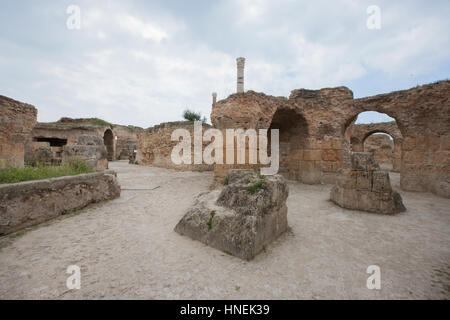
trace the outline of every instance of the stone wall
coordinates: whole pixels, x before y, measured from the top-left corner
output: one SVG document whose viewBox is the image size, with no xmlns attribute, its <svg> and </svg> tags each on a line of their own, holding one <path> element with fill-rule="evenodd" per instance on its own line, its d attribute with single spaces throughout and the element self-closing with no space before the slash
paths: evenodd
<svg viewBox="0 0 450 320">
<path fill-rule="evenodd" d="M 144 130 L 141 128 L 129 126 L 114 125 L 113 130 L 114 133 L 118 138 L 116 142 L 116 160 L 128 160 L 133 153 L 136 149 L 137 141 L 137 133 Z"/>
<path fill-rule="evenodd" d="M 49 146 L 51 146 L 55 157 L 54 162 L 60 162 L 62 149 L 63 145 L 77 145 L 80 136 L 90 135 L 99 137 L 107 148 L 108 159 L 111 161 L 128 159 L 130 155 L 136 147 L 137 139 L 137 132 L 144 129 L 138 127 L 117 125 L 109 124 L 103 121 L 96 119 L 81 119 L 62 118 L 58 122 L 48 123 L 38 123 L 34 128 L 32 132 L 32 137 L 33 141 L 27 145 L 26 160 L 35 158 L 34 152 L 37 148 L 42 147 L 41 143 L 47 141 Z"/>
<path fill-rule="evenodd" d="M 364 152 L 369 152 L 373 153 L 375 161 L 379 164 L 382 169 L 385 170 L 392 171 L 394 162 L 394 142 L 389 136 L 381 134 L 376 134 L 369 136 L 366 140 L 364 144 Z"/>
<path fill-rule="evenodd" d="M 380 170 L 379 165 L 374 161 L 372 153 L 365 153 L 351 152 L 351 168 L 347 169 L 340 169 L 337 180 L 330 193 L 330 199 L 337 204 L 342 207 L 353 210 L 358 210 L 376 213 L 389 214 L 393 214 L 405 211 L 406 209 L 403 204 L 400 194 L 392 189 L 388 172 Z"/>
<path fill-rule="evenodd" d="M 96 136 L 87 135 L 83 135 L 78 138 L 78 143 L 75 145 L 67 145 L 63 147 L 62 156 L 62 163 L 70 163 L 71 159 L 76 158 L 81 159 L 89 165 L 96 171 L 103 171 L 108 169 L 108 163 L 106 146 L 103 143 L 102 139 Z"/>
<path fill-rule="evenodd" d="M 163 123 L 143 131 L 139 131 L 137 135 L 137 153 L 136 160 L 138 165 L 149 165 L 159 167 L 183 170 L 204 171 L 213 170 L 213 165 L 201 164 L 196 165 L 192 164 L 185 164 L 177 165 L 172 162 L 171 157 L 172 150 L 179 142 L 175 141 L 171 141 L 172 132 L 177 129 L 185 129 L 189 131 L 191 135 L 191 146 L 192 158 L 193 160 L 194 146 L 193 148 L 194 138 L 194 126 L 192 122 L 184 121 L 176 122 Z M 203 132 L 212 127 L 206 124 L 203 124 Z M 203 143 L 203 149 L 208 143 Z"/>
<path fill-rule="evenodd" d="M 353 99 L 353 94 L 347 87 L 329 88 L 318 90 L 294 90 L 288 99 L 281 97 L 274 97 L 251 91 L 232 95 L 214 105 L 211 116 L 212 124 L 218 129 L 235 128 L 268 129 L 278 119 L 295 117 L 295 127 L 291 124 L 280 128 L 280 138 L 282 143 L 287 143 L 285 153 L 281 152 L 280 162 L 288 163 L 286 177 L 308 183 L 331 183 L 335 181 L 337 172 L 340 168 L 350 168 L 350 143 L 346 138 L 345 131 L 356 119 L 360 112 L 373 111 L 384 113 L 394 118 L 403 139 L 401 155 L 401 186 L 403 190 L 418 191 L 429 191 L 450 198 L 449 144 L 450 134 L 450 81 L 443 81 L 406 90 L 359 99 Z M 232 167 L 217 165 L 215 169 L 215 177 L 218 181 L 225 176 L 226 170 Z M 287 137 L 294 135 L 298 137 L 282 139 L 283 135 Z"/>
<path fill-rule="evenodd" d="M 375 149 L 375 160 L 379 162 L 381 166 L 387 166 L 392 167 L 392 170 L 396 172 L 400 172 L 401 166 L 401 161 L 403 137 L 395 121 L 393 122 L 388 122 L 365 124 L 351 124 L 347 129 L 345 133 L 346 140 L 350 143 L 351 151 L 357 152 L 370 151 L 370 147 L 366 144 L 373 142 L 371 147 Z M 382 133 L 389 134 L 393 139 L 392 144 L 385 139 L 382 143 L 383 138 L 373 138 L 375 133 Z M 392 145 L 392 158 L 388 155 L 390 151 L 388 150 L 387 145 Z"/>
<path fill-rule="evenodd" d="M 0 235 L 8 234 L 33 225 L 43 222 L 61 215 L 75 211 L 83 208 L 89 204 L 116 198 L 120 196 L 120 187 L 116 179 L 114 171 L 107 171 L 102 173 L 95 173 L 70 176 L 11 184 L 4 184 L 0 185 Z"/>
<path fill-rule="evenodd" d="M 37 111 L 35 107 L 0 95 L 0 165 L 7 163 L 14 166 L 20 167 L 24 167 L 25 145 L 31 141 L 31 132 L 37 121 Z"/>
</svg>

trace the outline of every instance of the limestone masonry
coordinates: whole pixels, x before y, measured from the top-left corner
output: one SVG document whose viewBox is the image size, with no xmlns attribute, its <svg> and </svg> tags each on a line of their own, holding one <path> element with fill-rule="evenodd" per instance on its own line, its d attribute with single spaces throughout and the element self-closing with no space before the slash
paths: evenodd
<svg viewBox="0 0 450 320">
<path fill-rule="evenodd" d="M 63 214 L 72 212 L 83 208 L 89 204 L 116 198 L 120 196 L 120 189 L 114 172 L 110 171 L 106 171 L 101 173 L 95 173 L 24 182 L 12 184 L 4 184 L 0 185 L 0 235 L 7 234 L 51 219 Z"/>
<path fill-rule="evenodd" d="M 429 191 L 441 196 L 450 197 L 450 81 L 442 81 L 405 90 L 359 99 L 353 99 L 353 93 L 347 87 L 328 88 L 317 90 L 309 90 L 303 89 L 293 90 L 289 98 L 270 96 L 252 91 L 234 94 L 223 100 L 217 101 L 212 110 L 211 119 L 214 127 L 223 130 L 229 128 L 280 129 L 280 173 L 287 178 L 310 184 L 327 183 L 334 183 L 339 168 L 350 168 L 350 157 L 351 145 L 350 136 L 346 131 L 355 121 L 359 113 L 366 111 L 377 111 L 386 114 L 395 119 L 398 130 L 386 132 L 393 136 L 395 145 L 399 146 L 395 151 L 395 170 L 400 170 L 401 180 L 401 189 L 409 191 Z M 237 167 L 232 165 L 214 165 L 215 180 L 220 181 L 225 178 L 228 169 Z M 353 140 L 355 148 L 359 152 L 365 135 Z M 384 130 L 374 128 L 378 133 Z"/>
<path fill-rule="evenodd" d="M 403 204 L 400 194 L 392 189 L 388 172 L 380 170 L 379 165 L 374 161 L 372 153 L 358 153 L 356 152 L 351 154 L 351 169 L 340 169 L 335 186 L 331 189 L 331 200 L 340 206 L 348 209 L 366 211 L 376 213 L 389 214 L 393 214 L 405 211 L 406 209 Z"/>
<path fill-rule="evenodd" d="M 179 122 L 170 122 L 161 124 L 142 131 L 138 132 L 137 145 L 137 153 L 136 162 L 141 165 L 151 165 L 159 167 L 183 170 L 206 171 L 213 170 L 213 166 L 205 164 L 187 164 L 177 165 L 172 162 L 171 155 L 173 147 L 178 144 L 178 141 L 171 141 L 172 132 L 177 129 L 184 129 L 188 130 L 191 136 L 194 137 L 194 126 L 192 122 L 188 121 L 181 121 Z M 192 158 L 194 153 L 194 139 L 192 138 L 191 141 L 191 146 Z M 203 132 L 211 127 L 207 124 L 203 124 Z M 204 142 L 203 147 L 207 146 L 209 142 Z"/>
<path fill-rule="evenodd" d="M 25 145 L 31 142 L 31 132 L 37 121 L 37 109 L 31 105 L 20 102 L 0 95 L 0 167 L 6 164 L 18 167 L 24 167 Z"/>
<path fill-rule="evenodd" d="M 230 170 L 225 187 L 221 190 L 216 190 L 202 194 L 197 198 L 194 205 L 175 227 L 175 231 L 182 235 L 188 236 L 227 253 L 246 260 L 251 260 L 270 243 L 287 230 L 287 209 L 286 202 L 288 195 L 288 187 L 282 176 L 276 175 L 264 177 L 253 170 Z"/>
</svg>

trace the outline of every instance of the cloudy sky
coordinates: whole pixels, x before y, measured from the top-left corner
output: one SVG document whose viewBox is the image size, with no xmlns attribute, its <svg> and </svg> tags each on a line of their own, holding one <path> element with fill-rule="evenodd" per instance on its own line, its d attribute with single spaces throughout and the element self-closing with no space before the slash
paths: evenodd
<svg viewBox="0 0 450 320">
<path fill-rule="evenodd" d="M 180 120 L 182 111 L 188 107 L 209 117 L 211 106 L 211 93 L 216 91 L 220 100 L 235 92 L 236 57 L 246 56 L 245 90 L 253 90 L 273 95 L 288 96 L 291 90 L 298 88 L 316 89 L 344 85 L 350 88 L 357 98 L 411 87 L 450 77 L 450 0 L 421 1 L 409 0 L 316 0 L 312 1 L 276 0 L 231 0 L 225 1 L 199 0 L 130 1 L 86 0 L 57 1 L 51 0 L 0 0 L 0 94 L 35 105 L 39 111 L 38 120 L 44 122 L 57 120 L 63 116 L 78 117 L 98 117 L 114 123 L 137 125 L 147 127 L 161 122 Z M 375 4 L 381 9 L 381 30 L 367 29 L 367 7 Z M 81 29 L 67 29 L 67 7 L 77 5 L 81 10 Z M 362 122 L 379 120 L 375 114 L 369 114 Z"/>
</svg>

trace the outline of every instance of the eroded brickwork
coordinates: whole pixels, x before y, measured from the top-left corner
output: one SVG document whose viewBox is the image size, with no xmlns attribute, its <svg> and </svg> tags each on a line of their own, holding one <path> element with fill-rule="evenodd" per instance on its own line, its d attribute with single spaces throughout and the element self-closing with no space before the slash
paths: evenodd
<svg viewBox="0 0 450 320">
<path fill-rule="evenodd" d="M 401 133 L 395 121 L 393 122 L 389 122 L 365 124 L 353 124 L 348 127 L 345 134 L 346 140 L 350 142 L 351 147 L 351 151 L 358 152 L 368 152 L 372 149 L 375 150 L 374 158 L 383 168 L 397 172 L 400 172 L 401 166 L 401 151 L 403 140 Z M 388 137 L 384 135 L 375 135 L 375 133 L 382 133 L 389 134 L 393 139 L 388 141 Z"/>
<path fill-rule="evenodd" d="M 137 151 L 136 162 L 141 165 L 150 165 L 159 167 L 183 170 L 204 171 L 212 170 L 214 166 L 205 164 L 193 164 L 194 154 L 194 126 L 192 122 L 182 122 L 163 123 L 145 130 L 138 132 Z M 176 141 L 171 141 L 172 132 L 177 129 L 185 129 L 189 131 L 191 138 L 191 144 L 192 164 L 182 164 L 178 165 L 173 162 L 171 158 L 172 149 L 180 142 Z M 203 124 L 203 132 L 211 127 L 207 124 Z M 210 143 L 204 142 L 203 144 L 203 148 Z"/>
<path fill-rule="evenodd" d="M 348 88 L 342 87 L 317 90 L 294 90 L 288 99 L 281 97 L 275 97 L 251 91 L 232 95 L 225 99 L 217 102 L 213 108 L 211 116 L 213 125 L 219 129 L 234 128 L 242 128 L 269 129 L 277 115 L 288 114 L 296 116 L 296 127 L 288 126 L 279 129 L 281 144 L 288 142 L 285 151 L 281 153 L 281 162 L 286 164 L 287 177 L 307 183 L 331 183 L 335 181 L 337 171 L 341 168 L 350 168 L 351 163 L 350 158 L 351 144 L 346 138 L 346 130 L 356 119 L 359 113 L 366 111 L 374 111 L 385 113 L 394 118 L 403 139 L 400 160 L 402 189 L 413 191 L 429 191 L 450 198 L 449 146 L 450 132 L 450 81 L 443 81 L 406 90 L 359 99 L 353 99 L 353 94 Z M 226 170 L 237 166 L 215 165 L 215 179 L 220 180 L 226 176 Z M 296 129 L 301 138 L 287 138 L 283 140 L 282 135 L 291 136 Z M 296 146 L 293 153 L 292 145 Z"/>
<path fill-rule="evenodd" d="M 37 109 L 30 105 L 2 96 L 0 96 L 0 165 L 7 163 L 13 166 L 24 167 L 25 145 L 31 141 L 31 132 L 37 121 Z"/>
</svg>

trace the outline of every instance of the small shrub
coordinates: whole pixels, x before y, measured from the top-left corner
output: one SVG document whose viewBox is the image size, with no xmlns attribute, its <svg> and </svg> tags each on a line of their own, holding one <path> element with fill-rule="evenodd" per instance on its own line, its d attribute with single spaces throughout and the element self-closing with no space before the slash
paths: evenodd
<svg viewBox="0 0 450 320">
<path fill-rule="evenodd" d="M 183 113 L 183 117 L 185 120 L 192 121 L 202 121 L 204 124 L 206 121 L 206 117 L 203 117 L 202 119 L 201 113 L 186 109 Z"/>
<path fill-rule="evenodd" d="M 222 180 L 222 184 L 224 185 L 228 185 L 229 184 L 229 180 L 228 177 L 226 177 Z"/>
<path fill-rule="evenodd" d="M 264 181 L 258 181 L 258 182 L 252 185 L 247 189 L 249 193 L 253 195 L 254 194 L 259 190 L 262 189 L 264 189 Z"/>
<path fill-rule="evenodd" d="M 212 222 L 214 215 L 215 217 L 216 211 L 211 211 L 210 216 L 210 218 L 207 224 L 208 226 L 208 230 L 211 230 L 212 228 Z"/>
</svg>

